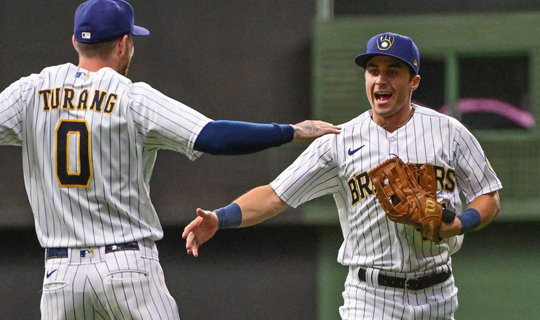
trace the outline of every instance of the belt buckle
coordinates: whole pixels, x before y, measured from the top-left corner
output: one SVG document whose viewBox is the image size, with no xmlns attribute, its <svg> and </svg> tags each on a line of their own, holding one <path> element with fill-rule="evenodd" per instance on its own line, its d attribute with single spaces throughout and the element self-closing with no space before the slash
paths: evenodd
<svg viewBox="0 0 540 320">
<path fill-rule="evenodd" d="M 422 277 L 414 277 L 410 278 L 407 278 L 405 281 L 405 282 L 404 286 L 406 290 L 411 290 L 416 291 L 416 289 L 411 289 L 407 286 L 409 286 L 409 281 L 415 281 L 420 279 Z"/>
</svg>

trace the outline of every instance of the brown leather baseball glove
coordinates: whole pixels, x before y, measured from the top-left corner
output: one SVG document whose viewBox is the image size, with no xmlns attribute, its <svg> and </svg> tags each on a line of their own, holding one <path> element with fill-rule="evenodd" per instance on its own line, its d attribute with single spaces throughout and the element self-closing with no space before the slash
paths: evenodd
<svg viewBox="0 0 540 320">
<path fill-rule="evenodd" d="M 429 164 L 425 164 L 418 168 L 413 164 L 406 164 L 394 154 L 393 157 L 383 162 L 368 172 L 369 177 L 376 190 L 376 196 L 390 220 L 394 222 L 406 224 L 413 226 L 416 230 L 420 231 L 423 237 L 423 241 L 432 241 L 436 243 L 440 243 L 439 231 L 442 219 L 443 209 L 441 205 L 437 202 L 436 193 L 436 179 L 434 167 Z"/>
</svg>

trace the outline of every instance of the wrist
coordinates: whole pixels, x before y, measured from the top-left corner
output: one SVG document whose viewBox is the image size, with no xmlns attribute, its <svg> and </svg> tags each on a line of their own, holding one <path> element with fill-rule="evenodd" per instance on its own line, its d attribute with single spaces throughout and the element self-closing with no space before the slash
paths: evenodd
<svg viewBox="0 0 540 320">
<path fill-rule="evenodd" d="M 288 143 L 294 140 L 295 133 L 296 129 L 293 125 L 287 125 L 281 124 L 279 126 L 283 132 L 283 144 Z"/>
<path fill-rule="evenodd" d="M 475 230 L 479 226 L 481 222 L 481 218 L 480 214 L 476 209 L 470 208 L 466 210 L 460 215 L 456 217 L 460 220 L 462 224 L 462 228 L 460 234 L 464 234 Z"/>
<path fill-rule="evenodd" d="M 456 213 L 443 207 L 442 221 L 439 232 L 439 237 L 444 238 L 448 238 L 454 236 L 459 235 L 461 230 L 461 223 L 459 219 L 456 219 Z"/>
<path fill-rule="evenodd" d="M 227 206 L 214 210 L 218 218 L 218 229 L 223 229 L 234 228 L 239 227 L 242 221 L 242 214 L 241 209 L 238 204 L 233 202 Z"/>
<path fill-rule="evenodd" d="M 445 208 L 443 208 L 443 212 L 442 217 L 443 222 L 447 223 L 448 224 L 453 222 L 456 216 L 456 213 L 452 211 Z"/>
</svg>

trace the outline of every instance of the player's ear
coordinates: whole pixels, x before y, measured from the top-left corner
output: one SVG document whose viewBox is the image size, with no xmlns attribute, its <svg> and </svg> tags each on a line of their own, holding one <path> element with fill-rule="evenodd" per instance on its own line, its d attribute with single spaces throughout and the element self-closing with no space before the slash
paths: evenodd
<svg viewBox="0 0 540 320">
<path fill-rule="evenodd" d="M 129 35 L 126 34 L 120 38 L 117 44 L 117 50 L 119 50 L 118 52 L 121 54 L 126 51 L 129 50 L 129 44 L 130 38 L 129 40 Z"/>
<path fill-rule="evenodd" d="M 411 83 L 411 87 L 412 91 L 416 90 L 418 87 L 421 79 L 420 75 L 416 75 L 412 78 Z"/>
<path fill-rule="evenodd" d="M 76 41 L 75 37 L 76 36 L 72 35 L 72 43 L 75 49 L 76 50 L 77 50 Z"/>
</svg>

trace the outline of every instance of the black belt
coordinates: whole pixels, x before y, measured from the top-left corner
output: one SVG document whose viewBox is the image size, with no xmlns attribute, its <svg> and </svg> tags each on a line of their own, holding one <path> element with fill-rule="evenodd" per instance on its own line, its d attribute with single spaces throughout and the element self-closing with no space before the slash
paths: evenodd
<svg viewBox="0 0 540 320">
<path fill-rule="evenodd" d="M 138 242 L 130 242 L 127 243 L 108 245 L 105 246 L 105 253 L 109 253 L 118 251 L 131 250 L 139 250 Z M 68 248 L 46 248 L 46 259 L 60 258 L 64 258 L 68 257 Z M 81 250 L 85 250 L 82 247 Z"/>
<path fill-rule="evenodd" d="M 378 284 L 382 286 L 405 289 L 410 290 L 421 290 L 444 282 L 451 276 L 451 272 L 446 273 L 437 273 L 429 275 L 419 277 L 407 278 L 403 278 L 383 275 L 381 274 L 378 275 Z M 366 269 L 360 268 L 359 273 L 359 277 L 361 281 L 366 281 Z"/>
</svg>

